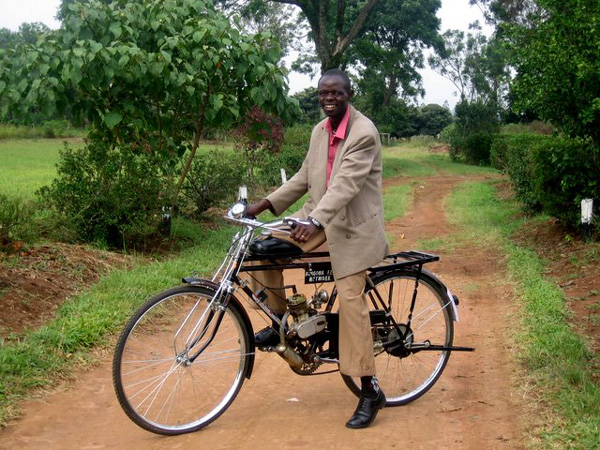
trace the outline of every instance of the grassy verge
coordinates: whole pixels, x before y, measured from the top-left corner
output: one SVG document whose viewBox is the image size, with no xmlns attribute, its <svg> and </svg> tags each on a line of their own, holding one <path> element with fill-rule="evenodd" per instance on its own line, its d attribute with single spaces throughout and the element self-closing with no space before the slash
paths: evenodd
<svg viewBox="0 0 600 450">
<path fill-rule="evenodd" d="M 403 216 L 412 203 L 413 195 L 413 186 L 408 184 L 390 186 L 384 193 L 383 197 L 384 205 L 384 217 L 386 222 Z"/>
<path fill-rule="evenodd" d="M 600 388 L 595 380 L 600 362 L 588 349 L 583 338 L 573 331 L 567 321 L 568 313 L 563 292 L 543 276 L 544 264 L 533 252 L 516 246 L 509 239 L 520 222 L 513 219 L 518 206 L 511 200 L 500 200 L 496 197 L 493 185 L 489 183 L 470 183 L 463 186 L 453 194 L 449 202 L 452 220 L 465 228 L 465 235 L 461 238 L 487 246 L 500 247 L 508 257 L 508 269 L 510 276 L 516 283 L 516 292 L 522 303 L 522 322 L 517 344 L 528 383 L 534 385 L 536 391 L 542 400 L 540 408 L 544 408 L 548 418 L 547 424 L 532 440 L 532 445 L 543 448 L 567 448 L 588 449 L 597 448 L 600 438 Z"/>
<path fill-rule="evenodd" d="M 88 348 L 106 343 L 108 335 L 118 331 L 136 308 L 152 293 L 178 284 L 183 276 L 188 276 L 193 269 L 204 275 L 210 274 L 222 259 L 232 234 L 231 226 L 209 231 L 198 226 L 194 231 L 188 223 L 181 232 L 195 237 L 195 245 L 177 256 L 162 262 L 150 264 L 139 264 L 131 270 L 121 270 L 110 273 L 88 291 L 65 302 L 57 313 L 56 318 L 43 327 L 24 336 L 17 342 L 10 345 L 0 344 L 0 426 L 16 414 L 15 403 L 33 389 L 51 386 L 57 378 L 67 376 L 73 368 L 73 362 L 86 360 Z"/>
</svg>

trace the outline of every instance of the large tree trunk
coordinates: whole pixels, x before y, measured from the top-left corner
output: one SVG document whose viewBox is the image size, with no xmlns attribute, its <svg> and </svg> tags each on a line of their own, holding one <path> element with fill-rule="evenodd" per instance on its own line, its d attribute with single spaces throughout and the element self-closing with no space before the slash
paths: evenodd
<svg viewBox="0 0 600 450">
<path fill-rule="evenodd" d="M 322 72 L 332 68 L 342 68 L 344 53 L 362 30 L 373 8 L 379 0 L 366 0 L 361 8 L 357 17 L 351 24 L 346 16 L 346 0 L 336 0 L 336 10 L 335 19 L 330 13 L 330 6 L 333 0 L 270 0 L 275 2 L 298 6 L 307 18 L 312 32 L 317 55 L 321 63 Z M 333 38 L 330 37 L 332 32 Z"/>
</svg>

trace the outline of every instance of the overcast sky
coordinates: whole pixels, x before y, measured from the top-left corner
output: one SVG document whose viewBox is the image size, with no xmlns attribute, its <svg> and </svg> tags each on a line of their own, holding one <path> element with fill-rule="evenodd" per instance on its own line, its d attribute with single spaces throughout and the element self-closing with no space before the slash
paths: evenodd
<svg viewBox="0 0 600 450">
<path fill-rule="evenodd" d="M 12 30 L 17 30 L 22 22 L 41 22 L 52 28 L 58 28 L 60 24 L 55 18 L 61 0 L 0 0 L 0 28 L 8 28 Z M 483 22 L 481 12 L 475 7 L 470 7 L 467 0 L 442 0 L 442 8 L 438 11 L 438 15 L 442 20 L 441 32 L 450 29 L 456 29 L 467 30 L 469 24 L 476 20 Z M 458 99 L 454 94 L 455 89 L 451 83 L 430 70 L 426 69 L 422 73 L 424 80 L 423 84 L 427 93 L 422 102 L 443 104 L 446 100 L 452 108 Z M 311 81 L 309 77 L 292 73 L 289 79 L 292 94 L 308 86 L 314 85 L 315 81 Z"/>
</svg>

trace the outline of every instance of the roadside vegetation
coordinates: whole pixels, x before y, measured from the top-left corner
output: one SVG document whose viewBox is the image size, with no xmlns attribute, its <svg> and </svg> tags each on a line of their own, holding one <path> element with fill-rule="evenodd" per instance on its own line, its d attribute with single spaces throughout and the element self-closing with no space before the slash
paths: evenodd
<svg viewBox="0 0 600 450">
<path fill-rule="evenodd" d="M 454 223 L 460 226 L 462 232 L 455 239 L 488 248 L 493 247 L 501 249 L 508 257 L 507 267 L 509 275 L 515 286 L 516 297 L 519 301 L 519 312 L 515 318 L 515 334 L 506 338 L 515 346 L 518 359 L 522 362 L 521 385 L 527 398 L 535 404 L 533 414 L 542 414 L 545 418 L 545 425 L 531 436 L 531 445 L 536 448 L 560 448 L 589 449 L 596 448 L 600 438 L 600 387 L 598 383 L 599 355 L 592 352 L 584 337 L 578 334 L 568 320 L 572 315 L 567 308 L 564 294 L 554 281 L 545 277 L 545 262 L 533 251 L 514 244 L 511 238 L 519 228 L 528 226 L 538 220 L 534 217 L 525 217 L 520 214 L 521 205 L 513 198 L 498 198 L 494 182 L 465 184 L 451 196 L 448 205 Z"/>
</svg>

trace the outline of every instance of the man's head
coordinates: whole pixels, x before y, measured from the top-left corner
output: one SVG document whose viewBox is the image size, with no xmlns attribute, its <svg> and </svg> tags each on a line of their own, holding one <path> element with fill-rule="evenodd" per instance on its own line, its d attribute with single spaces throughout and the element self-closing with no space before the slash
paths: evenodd
<svg viewBox="0 0 600 450">
<path fill-rule="evenodd" d="M 327 116 L 337 125 L 342 119 L 348 106 L 349 101 L 353 95 L 350 79 L 346 73 L 338 69 L 332 69 L 324 72 L 318 83 L 318 92 L 319 104 Z"/>
</svg>

